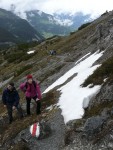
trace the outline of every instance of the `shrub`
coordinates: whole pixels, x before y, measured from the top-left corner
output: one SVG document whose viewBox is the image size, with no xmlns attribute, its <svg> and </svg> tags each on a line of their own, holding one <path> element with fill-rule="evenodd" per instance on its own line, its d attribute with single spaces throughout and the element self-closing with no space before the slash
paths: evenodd
<svg viewBox="0 0 113 150">
<path fill-rule="evenodd" d="M 111 110 L 113 106 L 113 101 L 110 101 L 112 102 L 105 100 L 107 101 L 101 102 L 101 103 L 97 105 L 96 103 L 92 108 L 88 109 L 85 110 L 84 118 L 88 118 L 93 116 L 97 116 L 97 115 L 101 114 L 101 113 L 105 108 L 109 108 L 107 109 L 111 108 L 109 109 Z"/>
<path fill-rule="evenodd" d="M 91 24 L 91 22 L 87 22 L 89 23 L 86 23 L 82 25 L 77 29 L 80 30 L 81 30 Z"/>
<path fill-rule="evenodd" d="M 104 16 L 108 14 L 108 11 L 105 12 L 100 16 Z"/>
<path fill-rule="evenodd" d="M 35 55 L 35 53 L 28 55 L 27 52 L 13 52 L 15 53 L 8 54 L 4 56 L 4 60 L 5 58 L 8 62 L 9 63 L 18 62 L 18 63 L 22 61 L 25 61 L 29 59 L 33 56 Z"/>
<path fill-rule="evenodd" d="M 72 31 L 74 32 L 70 32 L 70 35 L 72 35 L 76 33 L 76 31 Z"/>
<path fill-rule="evenodd" d="M 17 53 L 7 54 L 5 55 L 4 58 L 5 59 L 10 63 L 14 62 L 19 59 L 24 55 L 24 52 L 15 52 Z"/>
<path fill-rule="evenodd" d="M 24 43 L 18 44 L 17 46 L 17 50 L 28 50 L 28 49 L 36 46 L 41 42 L 35 41 L 34 42 Z"/>
<path fill-rule="evenodd" d="M 93 83 L 93 85 L 98 85 L 102 84 L 104 79 L 106 78 L 110 78 L 113 77 L 113 56 L 108 59 L 99 67 L 97 69 L 94 73 L 87 78 L 83 84 L 84 88 L 85 87 L 88 85 Z"/>
<path fill-rule="evenodd" d="M 18 76 L 24 72 L 32 68 L 32 65 L 28 65 L 24 66 L 15 72 L 15 76 Z"/>
</svg>

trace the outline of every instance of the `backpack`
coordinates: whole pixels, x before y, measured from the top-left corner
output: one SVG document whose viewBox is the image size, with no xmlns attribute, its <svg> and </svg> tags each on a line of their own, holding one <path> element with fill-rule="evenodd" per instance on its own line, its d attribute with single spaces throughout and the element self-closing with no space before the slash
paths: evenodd
<svg viewBox="0 0 113 150">
<path fill-rule="evenodd" d="M 28 87 L 28 85 L 29 83 L 27 81 L 25 85 L 26 91 Z M 33 84 L 36 90 L 36 83 L 37 82 L 33 81 Z"/>
</svg>

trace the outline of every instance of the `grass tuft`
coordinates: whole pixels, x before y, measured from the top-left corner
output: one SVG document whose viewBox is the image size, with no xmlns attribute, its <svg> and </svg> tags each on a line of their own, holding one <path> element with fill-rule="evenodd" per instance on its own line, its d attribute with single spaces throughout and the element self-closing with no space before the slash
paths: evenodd
<svg viewBox="0 0 113 150">
<path fill-rule="evenodd" d="M 83 87 L 85 87 L 89 85 L 89 84 L 98 85 L 102 84 L 104 79 L 107 78 L 111 79 L 112 77 L 113 79 L 113 57 L 112 57 L 108 59 L 99 67 L 98 67 L 96 71 L 94 71 L 94 73 L 87 78 L 83 84 Z"/>
</svg>

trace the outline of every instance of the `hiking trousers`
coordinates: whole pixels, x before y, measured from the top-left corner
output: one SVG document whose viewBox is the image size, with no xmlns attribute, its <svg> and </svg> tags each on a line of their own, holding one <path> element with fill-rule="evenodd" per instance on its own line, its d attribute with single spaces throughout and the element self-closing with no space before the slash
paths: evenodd
<svg viewBox="0 0 113 150">
<path fill-rule="evenodd" d="M 41 104 L 40 100 L 36 101 L 37 97 L 38 96 L 36 96 L 32 98 L 26 97 L 26 107 L 27 115 L 30 115 L 31 114 L 30 107 L 31 99 L 33 99 L 36 103 L 37 107 L 36 105 L 36 113 L 38 116 L 41 112 Z"/>
<path fill-rule="evenodd" d="M 13 109 L 13 105 L 7 105 L 7 108 L 9 119 L 10 124 L 13 120 L 13 114 L 12 116 Z M 17 106 L 15 106 L 18 112 L 20 118 L 23 118 L 23 114 L 22 109 L 19 103 Z"/>
</svg>

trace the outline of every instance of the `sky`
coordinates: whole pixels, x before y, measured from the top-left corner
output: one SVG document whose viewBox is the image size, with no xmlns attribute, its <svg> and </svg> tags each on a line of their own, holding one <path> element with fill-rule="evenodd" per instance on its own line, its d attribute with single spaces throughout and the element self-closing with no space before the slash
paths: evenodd
<svg viewBox="0 0 113 150">
<path fill-rule="evenodd" d="M 14 4 L 16 7 L 16 12 L 23 12 L 27 10 L 32 10 L 37 9 L 43 11 L 47 13 L 52 14 L 57 12 L 58 13 L 65 12 L 65 13 L 69 12 L 73 14 L 73 13 L 80 12 L 81 12 L 86 15 L 87 14 L 92 14 L 90 15 L 94 18 L 103 13 L 107 10 L 109 11 L 113 9 L 113 0 L 103 0 L 105 1 L 99 0 L 66 0 L 0 0 L 0 8 L 4 8 L 5 9 L 10 10 L 11 6 L 11 4 Z"/>
</svg>

